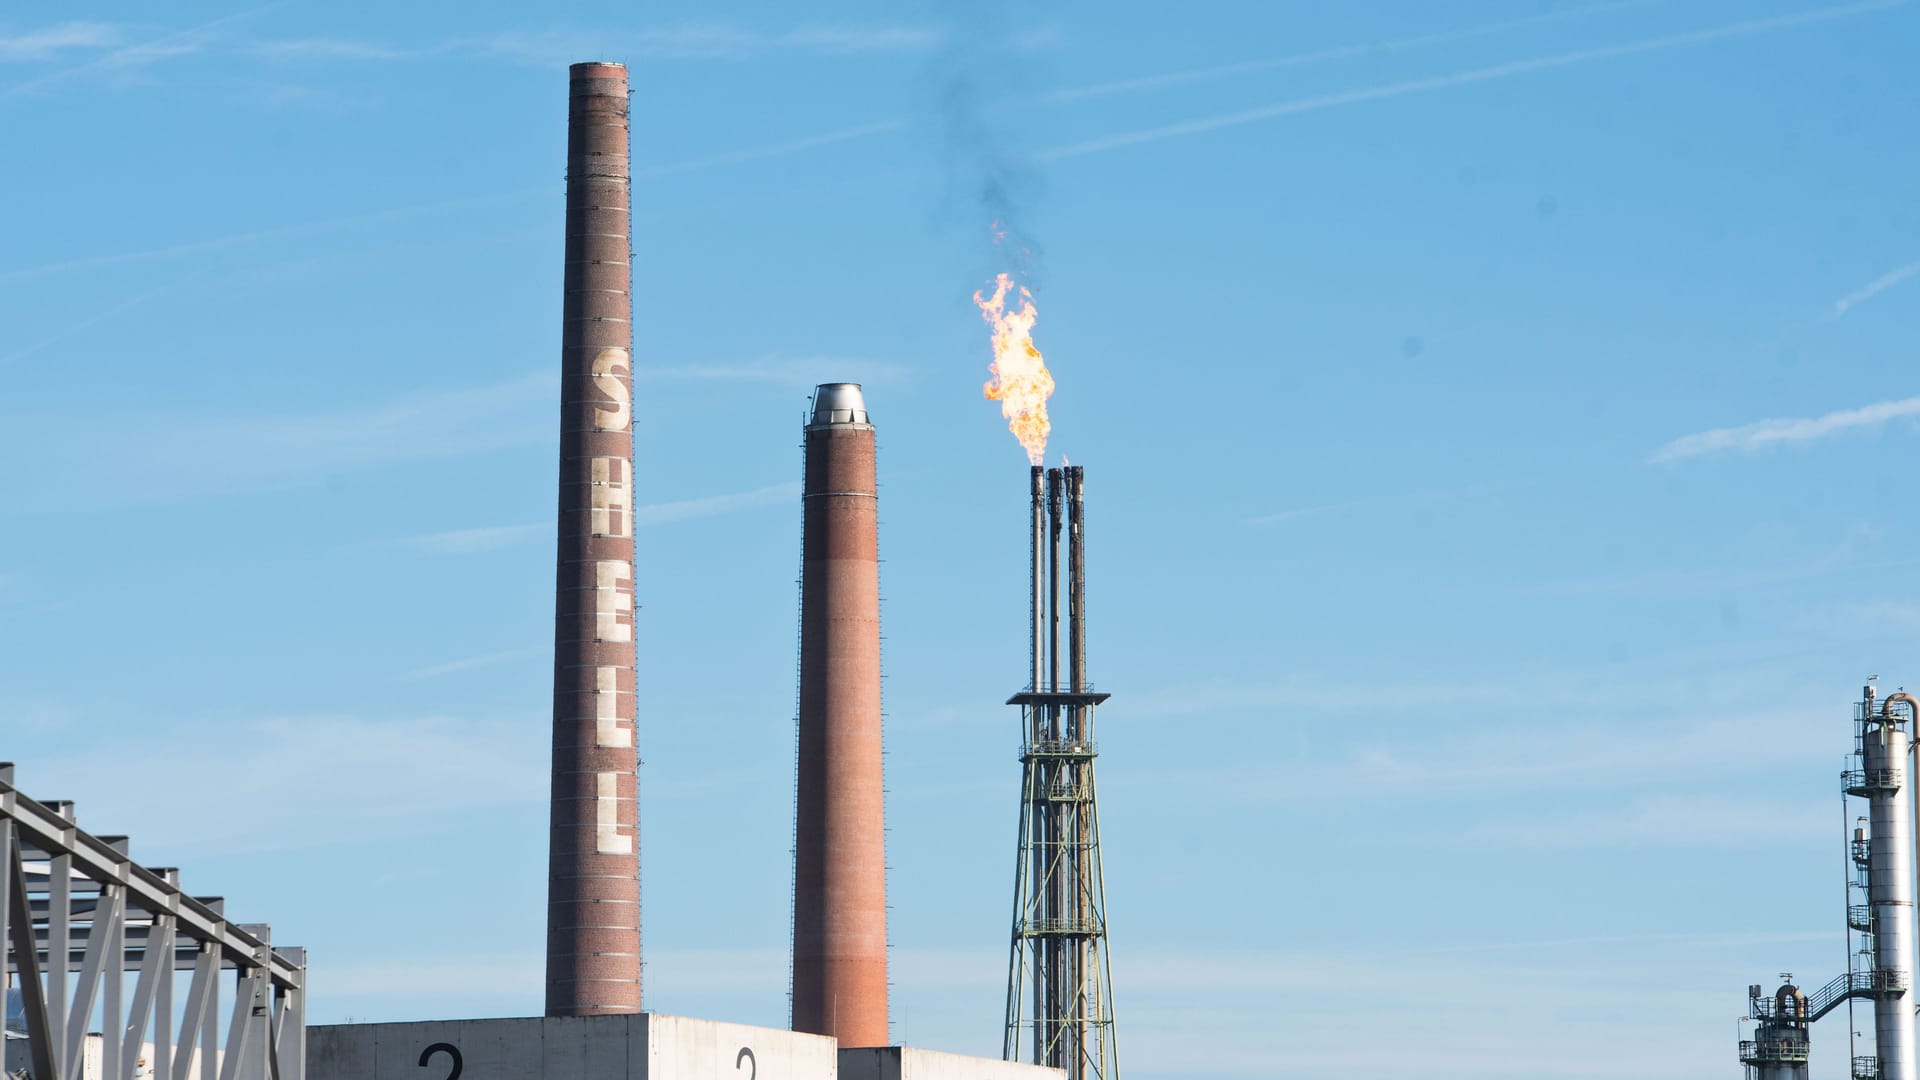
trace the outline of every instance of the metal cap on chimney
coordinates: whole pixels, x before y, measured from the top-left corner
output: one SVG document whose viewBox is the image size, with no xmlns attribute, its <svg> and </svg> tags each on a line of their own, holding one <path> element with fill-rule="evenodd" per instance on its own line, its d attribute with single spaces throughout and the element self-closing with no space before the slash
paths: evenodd
<svg viewBox="0 0 1920 1080">
<path fill-rule="evenodd" d="M 828 383 L 818 385 L 815 392 L 809 428 L 831 426 L 870 426 L 870 420 L 865 407 L 861 385 L 857 383 Z"/>
</svg>

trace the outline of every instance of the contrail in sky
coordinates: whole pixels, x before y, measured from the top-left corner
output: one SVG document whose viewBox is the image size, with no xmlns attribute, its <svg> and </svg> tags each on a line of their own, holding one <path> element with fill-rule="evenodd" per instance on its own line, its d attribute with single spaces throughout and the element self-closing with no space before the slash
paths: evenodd
<svg viewBox="0 0 1920 1080">
<path fill-rule="evenodd" d="M 639 506 L 632 509 L 636 524 L 641 526 L 662 525 L 791 502 L 799 498 L 802 484 L 796 480 L 750 490 Z M 546 521 L 523 524 L 457 529 L 377 542 L 373 546 L 399 544 L 429 555 L 469 555 L 514 547 L 553 534 L 554 522 Z"/>
<path fill-rule="evenodd" d="M 1914 0 L 1869 0 L 1862 2 L 1737 23 L 1638 41 L 1574 51 L 1450 74 L 1292 100 L 1263 107 L 1098 138 L 1042 151 L 1040 156 L 1048 161 L 1203 133 L 1296 114 L 1497 80 L 1512 76 L 1801 26 L 1910 5 Z"/>
<path fill-rule="evenodd" d="M 1520 17 L 1469 27 L 1365 44 L 1347 45 L 1265 59 L 1132 78 L 1057 90 L 1038 97 L 1041 102 L 1063 102 L 1221 79 L 1244 74 L 1380 54 L 1489 35 L 1528 26 L 1580 18 L 1626 8 L 1643 6 L 1660 0 L 1616 0 L 1610 3 Z"/>
<path fill-rule="evenodd" d="M 185 286 L 205 275 L 203 271 L 173 280 L 159 287 L 139 294 L 78 321 L 64 326 L 60 332 L 0 357 L 0 367 L 34 354 L 62 340 L 71 334 L 109 320 L 134 307 Z"/>
<path fill-rule="evenodd" d="M 1828 319 L 1836 319 L 1846 314 L 1853 308 L 1892 287 L 1920 274 L 1920 260 L 1895 269 L 1885 274 L 1857 290 L 1833 302 L 1828 313 Z"/>
<path fill-rule="evenodd" d="M 1868 0 L 1854 3 L 1616 45 L 1588 49 L 1446 75 L 1294 100 L 1269 106 L 1069 144 L 1038 153 L 1041 160 L 1065 158 L 1210 131 L 1295 114 L 1495 80 L 1521 74 L 1794 27 L 1911 5 L 1915 0 Z M 166 259 L 270 240 L 285 239 L 434 211 L 460 209 L 553 192 L 544 189 L 408 207 L 273 229 L 217 237 L 162 248 L 86 257 L 0 273 L 0 285 L 76 270 L 98 268 L 127 262 Z M 636 169 L 635 178 L 663 176 L 786 155 L 908 128 L 904 120 L 888 120 L 717 155 Z M 1480 34 L 1525 23 L 1592 13 L 1652 0 L 1622 0 L 1608 4 L 1367 46 L 1349 46 L 1326 51 L 1325 59 Z M 1172 73 L 1058 92 L 1054 98 L 1112 93 L 1209 77 L 1206 71 Z M 110 54 L 86 67 L 110 65 L 130 52 L 138 56 L 192 37 L 222 23 L 254 15 L 269 8 L 257 8 Z M 1836 315 L 1920 271 L 1920 264 L 1899 270 L 1835 304 Z M 74 68 L 0 92 L 14 95 L 55 77 L 65 77 L 86 68 Z M 1274 65 L 1320 58 L 1319 53 L 1253 63 Z"/>
<path fill-rule="evenodd" d="M 261 242 L 315 235 L 343 228 L 404 218 L 436 212 L 471 208 L 538 196 L 558 196 L 560 188 L 552 187 L 403 207 L 320 221 L 209 238 L 166 247 L 78 258 L 0 273 L 0 286 L 69 271 L 100 268 L 132 262 L 162 260 Z"/>
<path fill-rule="evenodd" d="M 209 31 L 226 24 L 255 16 L 284 5 L 286 0 L 276 2 L 219 17 L 191 28 L 175 32 L 144 42 L 118 49 L 88 63 L 59 69 L 35 79 L 8 88 L 0 96 L 13 97 L 43 86 L 98 70 L 124 67 L 173 56 L 197 52 L 202 44 L 200 38 Z"/>
<path fill-rule="evenodd" d="M 78 258 L 0 273 L 0 286 L 74 270 L 101 268 L 125 263 L 169 259 L 262 242 L 315 235 L 350 227 L 440 212 L 474 208 L 522 199 L 559 195 L 559 188 L 541 188 L 417 205 L 277 228 L 225 235 L 166 247 Z M 908 125 L 903 121 L 887 121 L 696 159 L 639 168 L 631 174 L 637 179 L 664 176 L 796 153 L 821 146 L 903 129 Z"/>
<path fill-rule="evenodd" d="M 1812 441 L 1852 429 L 1878 427 L 1898 418 L 1920 416 L 1920 396 L 1832 412 L 1815 418 L 1775 418 L 1735 427 L 1715 429 L 1681 437 L 1655 450 L 1647 460 L 1651 463 L 1665 463 L 1725 451 L 1753 451 L 1772 445 Z"/>
<path fill-rule="evenodd" d="M 403 681 L 416 681 L 539 655 L 543 651 L 538 649 L 520 649 L 480 655 L 413 670 L 396 677 Z"/>
<path fill-rule="evenodd" d="M 823 146 L 905 129 L 906 121 L 894 120 L 867 124 L 764 146 L 734 151 L 708 157 L 640 168 L 633 171 L 632 178 L 637 179 L 657 177 L 791 154 Z"/>
</svg>

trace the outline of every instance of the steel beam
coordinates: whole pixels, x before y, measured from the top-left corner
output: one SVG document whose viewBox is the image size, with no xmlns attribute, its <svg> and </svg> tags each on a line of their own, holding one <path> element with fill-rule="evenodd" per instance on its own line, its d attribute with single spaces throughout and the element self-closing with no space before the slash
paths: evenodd
<svg viewBox="0 0 1920 1080">
<path fill-rule="evenodd" d="M 69 906 L 71 883 L 71 857 L 56 849 L 49 861 L 49 909 L 46 974 L 50 1044 L 54 1058 L 55 1072 L 47 1075 L 67 1080 L 66 1033 L 72 963 L 71 922 Z M 60 817 L 61 825 L 71 832 L 72 826 Z"/>
<path fill-rule="evenodd" d="M 183 1009 L 170 1072 L 171 1080 L 190 1080 L 194 1049 L 203 1026 L 202 1019 L 203 1013 L 211 1013 L 210 994 L 217 986 L 219 971 L 215 951 L 210 947 L 204 945 L 187 990 L 187 999 Z"/>
<path fill-rule="evenodd" d="M 98 991 L 115 902 L 110 899 L 104 914 L 97 910 L 93 915 L 78 981 L 73 990 L 66 1017 L 64 1080 L 81 1080 L 80 1074 L 88 1023 Z"/>
<path fill-rule="evenodd" d="M 212 907 L 198 899 L 183 894 L 156 871 L 136 865 L 114 845 L 86 833 L 52 809 L 20 793 L 9 781 L 0 777 L 0 815 L 16 822 L 20 844 L 35 846 L 66 859 L 68 869 L 96 882 L 124 885 L 129 906 L 148 912 L 175 916 L 179 933 L 193 940 L 215 943 L 223 961 L 236 966 L 250 966 L 263 942 L 227 920 Z M 276 986 L 299 986 L 304 973 L 276 952 L 270 965 L 271 978 Z M 50 887 L 60 888 L 59 880 L 50 880 Z"/>
<path fill-rule="evenodd" d="M 112 965 L 106 976 L 102 990 L 102 1076 L 110 1080 L 131 1080 L 123 1075 L 121 1064 L 124 1031 L 126 1024 L 123 1002 L 125 978 L 125 929 L 124 890 L 115 887 L 108 935 L 104 945 L 105 955 L 112 958 Z"/>
<path fill-rule="evenodd" d="M 121 1036 L 120 1071 L 110 1080 L 131 1080 L 147 1026 L 154 1023 L 156 1060 L 163 1041 L 161 1035 L 172 1017 L 163 1015 L 159 1022 L 153 1023 L 158 984 L 172 980 L 172 965 L 162 963 L 162 958 L 170 953 L 172 944 L 171 924 L 169 919 L 154 929 L 163 941 L 159 947 L 148 949 L 142 961 L 136 982 L 131 1009 Z"/>
<path fill-rule="evenodd" d="M 30 923 L 23 917 L 12 921 L 10 930 L 28 1037 L 31 1064 L 34 1076 L 53 1077 L 58 1076 L 54 1052 L 55 1043 L 49 1019 L 50 1010 Z M 23 911 L 27 905 L 27 887 L 17 834 L 8 837 L 10 870 L 7 891 L 11 894 L 10 905 L 15 911 Z"/>
</svg>

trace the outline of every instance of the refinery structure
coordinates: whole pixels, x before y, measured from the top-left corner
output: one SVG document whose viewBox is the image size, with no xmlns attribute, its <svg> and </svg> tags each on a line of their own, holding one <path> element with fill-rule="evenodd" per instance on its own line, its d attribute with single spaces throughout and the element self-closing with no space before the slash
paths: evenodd
<svg viewBox="0 0 1920 1080">
<path fill-rule="evenodd" d="M 1920 701 L 1906 691 L 1878 697 L 1874 680 L 1868 680 L 1854 709 L 1852 748 L 1840 784 L 1855 814 L 1847 837 L 1846 924 L 1850 939 L 1846 970 L 1809 994 L 1787 978 L 1772 993 L 1759 983 L 1749 987 L 1745 1021 L 1752 1025 L 1739 1042 L 1739 1057 L 1749 1080 L 1804 1080 L 1808 1079 L 1812 1024 L 1844 1006 L 1848 1015 L 1850 1076 L 1855 1080 L 1916 1080 L 1915 938 L 1915 791 L 1911 781 L 1916 721 L 1920 721 Z M 1863 1008 L 1871 1018 L 1853 1015 Z"/>
<path fill-rule="evenodd" d="M 648 1012 L 644 981 L 636 582 L 647 575 L 635 552 L 634 386 L 629 88 L 624 65 L 595 61 L 569 69 L 560 360 L 544 1015 L 308 1026 L 309 959 L 238 901 L 188 892 L 189 870 L 140 864 L 132 838 L 87 831 L 72 801 L 34 799 L 16 785 L 16 766 L 0 762 L 0 950 L 7 1007 L 2 1080 L 761 1080 L 1118 1080 L 1122 1073 L 1096 783 L 1096 710 L 1110 699 L 1089 674 L 1086 468 L 1044 465 L 1052 379 L 1032 341 L 1032 298 L 1007 273 L 975 301 L 993 333 L 994 378 L 986 387 L 1029 457 L 1024 522 L 1030 557 L 1029 608 L 1028 672 L 1006 704 L 1018 708 L 1020 770 L 1005 773 L 1018 821 L 1002 1025 L 979 1038 L 1002 1047 L 998 1060 L 897 1045 L 890 1008 L 880 589 L 879 449 L 864 387 L 822 371 L 801 431 L 801 527 L 788 1026 L 780 1029 Z M 1844 1009 L 1851 1080 L 1920 1080 L 1916 1040 L 1916 788 L 1912 781 L 1920 699 L 1867 684 L 1853 710 L 1850 761 L 1839 779 L 1847 804 L 1846 967 L 1816 987 L 1750 985 L 1736 1055 L 1749 1080 L 1807 1080 L 1815 1024 Z"/>
<path fill-rule="evenodd" d="M 186 893 L 180 870 L 138 864 L 130 838 L 85 832 L 71 802 L 38 802 L 14 786 L 14 766 L 0 763 L 0 928 L 8 1009 L 4 1064 L 10 1080 L 630 1080 L 715 1077 L 780 1080 L 1115 1079 L 1119 1074 L 1093 774 L 1095 693 L 1087 671 L 1083 468 L 1041 468 L 1052 380 L 1031 341 L 1032 301 L 1002 274 L 992 301 L 976 298 L 995 335 L 994 396 L 1031 457 L 1032 677 L 1010 703 L 1021 707 L 1020 833 L 1004 1030 L 1002 1059 L 985 1059 L 895 1045 L 890 1028 L 881 689 L 878 475 L 875 429 L 861 385 L 821 381 L 803 429 L 802 529 L 789 1030 L 647 1012 L 643 988 L 635 614 L 633 334 L 628 71 L 619 63 L 577 63 L 570 69 L 562 296 L 544 1016 L 307 1026 L 308 957 L 302 949 L 275 944 L 267 924 L 229 919 L 223 899 Z"/>
</svg>

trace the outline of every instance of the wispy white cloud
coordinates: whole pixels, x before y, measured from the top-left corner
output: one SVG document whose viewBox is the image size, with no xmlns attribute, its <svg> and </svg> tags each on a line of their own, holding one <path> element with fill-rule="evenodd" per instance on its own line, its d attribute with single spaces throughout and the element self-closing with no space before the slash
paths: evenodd
<svg viewBox="0 0 1920 1080">
<path fill-rule="evenodd" d="M 234 34 L 232 24 L 279 6 L 277 2 L 127 45 L 125 28 L 101 22 L 72 21 L 0 36 L 0 63 L 44 61 L 74 50 L 105 51 L 85 65 L 49 73 L 0 92 L 10 96 L 39 90 L 86 72 L 127 71 L 175 58 L 210 55 L 270 62 L 393 62 L 440 58 L 493 60 L 558 67 L 592 54 L 642 61 L 741 61 L 778 54 L 832 58 L 866 54 L 916 53 L 938 46 L 943 36 L 937 28 L 897 23 L 817 23 L 769 32 L 732 22 L 700 21 L 640 29 L 581 32 L 561 30 L 512 31 L 409 45 L 380 40 L 332 37 L 260 38 Z"/>
<path fill-rule="evenodd" d="M 541 442 L 551 437 L 545 412 L 556 389 L 550 376 L 541 373 L 490 384 L 411 391 L 380 403 L 330 410 L 192 421 L 192 438 L 146 441 L 158 458 L 169 465 L 191 463 L 217 469 L 217 461 L 241 451 L 260 458 L 267 469 L 333 470 L 405 460 L 461 456 L 473 452 Z"/>
<path fill-rule="evenodd" d="M 1367 500 L 1352 500 L 1343 502 L 1296 508 L 1259 515 L 1245 519 L 1242 524 L 1251 525 L 1263 525 L 1323 516 L 1338 513 L 1367 505 Z"/>
<path fill-rule="evenodd" d="M 1413 494 L 1382 496 L 1290 509 L 1247 518 L 1241 523 L 1247 525 L 1264 525 L 1331 515 L 1369 507 L 1430 507 L 1450 502 L 1472 492 L 1450 491 L 1439 491 Z"/>
<path fill-rule="evenodd" d="M 422 553 L 433 555 L 461 555 L 483 553 L 517 546 L 552 534 L 555 527 L 551 521 L 513 525 L 478 527 L 435 532 L 408 538 L 401 543 Z"/>
<path fill-rule="evenodd" d="M 633 374 L 636 380 L 685 380 L 731 382 L 760 382 L 812 387 L 829 380 L 854 381 L 869 385 L 896 384 L 909 381 L 912 369 L 897 363 L 849 357 L 812 357 L 770 358 L 739 363 L 662 365 L 641 360 Z"/>
<path fill-rule="evenodd" d="M 570 31 L 552 30 L 506 32 L 451 42 L 451 48 L 478 56 L 546 66 L 562 65 L 586 56 L 603 55 L 643 61 L 736 61 L 783 53 L 829 56 L 923 51 L 940 43 L 941 33 L 933 28 L 898 24 L 814 24 L 771 33 L 728 22 L 698 21 L 637 30 Z"/>
<path fill-rule="evenodd" d="M 747 491 L 650 505 L 636 508 L 634 515 L 636 526 L 662 524 L 798 501 L 802 486 L 798 480 Z"/>
<path fill-rule="evenodd" d="M 1378 798 L 1419 799 L 1434 805 L 1450 799 L 1477 799 L 1489 792 L 1575 791 L 1601 792 L 1755 774 L 1816 760 L 1833 747 L 1832 731 L 1807 722 L 1810 709 L 1728 710 L 1658 725 L 1617 726 L 1572 725 L 1543 731 L 1529 724 L 1491 725 L 1460 735 L 1434 735 L 1409 725 L 1384 727 L 1326 750 L 1308 746 L 1333 740 L 1325 731 L 1307 732 L 1302 714 L 1328 709 L 1328 705 L 1293 706 L 1291 722 L 1301 733 L 1301 747 L 1292 758 L 1193 768 L 1176 774 L 1163 764 L 1154 766 L 1153 783 L 1177 782 L 1182 790 L 1206 792 L 1223 803 L 1262 804 L 1333 798 L 1360 777 Z M 1482 701 L 1511 711 L 1522 687 L 1486 687 Z M 1523 700 L 1530 709 L 1567 711 L 1562 698 L 1543 695 Z M 1416 696 L 1378 695 L 1369 687 L 1370 698 L 1426 702 Z M 1108 771 L 1128 779 L 1128 766 L 1114 765 Z M 1441 702 L 1473 701 L 1469 692 Z M 1729 744 L 1743 747 L 1737 756 L 1726 752 Z M 1265 700 L 1284 700 L 1278 692 Z"/>
<path fill-rule="evenodd" d="M 125 500 L 147 502 L 296 488 L 355 471 L 402 462 L 444 459 L 546 442 L 552 439 L 551 407 L 558 388 L 551 376 L 543 373 L 490 384 L 414 390 L 383 401 L 328 409 L 194 417 L 173 411 L 115 415 L 92 433 L 70 430 L 50 416 L 23 415 L 0 424 L 0 454 L 53 455 L 77 470 L 109 469 L 121 478 Z M 16 485 L 12 508 L 43 512 L 88 509 L 97 504 L 73 493 L 52 474 Z"/>
<path fill-rule="evenodd" d="M 817 148 L 902 130 L 908 126 L 904 121 L 894 120 L 871 123 L 780 142 L 687 160 L 637 168 L 632 174 L 635 179 L 655 178 L 757 160 L 785 156 Z"/>
<path fill-rule="evenodd" d="M 745 491 L 644 505 L 634 508 L 635 527 L 654 526 L 741 511 L 796 501 L 801 493 L 801 482 L 793 481 Z M 440 556 L 477 554 L 514 547 L 553 535 L 555 526 L 552 521 L 468 528 L 427 533 L 398 540 L 377 542 L 379 546 L 403 546 L 423 554 Z"/>
<path fill-rule="evenodd" d="M 1670 794 L 1639 797 L 1618 805 L 1571 813 L 1543 814 L 1537 805 L 1515 810 L 1507 818 L 1475 825 L 1459 837 L 1459 842 L 1472 846 L 1536 849 L 1607 848 L 1743 848 L 1821 839 L 1835 834 L 1828 801 L 1782 800 L 1774 796 L 1738 798 Z"/>
<path fill-rule="evenodd" d="M 860 53 L 919 52 L 938 46 L 944 35 L 933 27 L 903 25 L 816 25 L 798 28 L 769 38 L 767 48 L 807 51 L 828 55 L 840 55 Z"/>
<path fill-rule="evenodd" d="M 1434 45 L 1492 35 L 1543 24 L 1583 18 L 1652 3 L 1659 0 L 1618 0 L 1585 7 L 1539 13 L 1462 28 L 1375 42 L 1334 47 L 1261 59 L 1129 78 L 1056 90 L 1040 96 L 1042 102 L 1067 102 L 1141 91 L 1157 90 L 1318 63 L 1376 56 Z"/>
<path fill-rule="evenodd" d="M 515 201 L 557 197 L 559 188 L 536 188 L 420 204 L 108 254 L 71 258 L 0 272 L 0 286 L 66 273 L 104 269 L 127 264 L 170 261 L 215 252 L 317 236 L 355 227 L 386 223 L 415 217 L 485 208 Z M 904 121 L 883 121 L 712 155 L 636 168 L 632 175 L 637 179 L 676 175 L 804 152 L 812 149 L 901 130 L 907 126 Z M 755 365 L 734 365 L 724 370 L 742 374 L 699 375 L 723 369 L 698 367 L 661 370 L 685 372 L 690 377 L 742 378 Z"/>
<path fill-rule="evenodd" d="M 487 806 L 534 805 L 548 797 L 546 771 L 526 765 L 546 757 L 545 735 L 539 723 L 430 716 L 384 719 L 331 715 L 285 715 L 214 733 L 202 725 L 191 740 L 155 738 L 34 761 L 31 780 L 34 791 L 60 791 L 77 800 L 82 826 L 98 833 L 133 833 L 145 858 L 191 853 L 227 855 L 249 851 L 288 850 L 366 840 L 396 829 L 432 829 L 452 813 Z M 152 798 L 151 776 L 223 776 L 221 784 L 175 785 L 164 800 Z"/>
<path fill-rule="evenodd" d="M 337 1023 L 347 1019 L 336 1010 L 353 1008 L 355 1019 L 374 1023 L 387 1017 L 368 1017 L 365 1010 L 398 1004 L 404 1007 L 424 998 L 463 1003 L 476 998 L 486 1000 L 526 994 L 528 987 L 539 987 L 544 980 L 545 954 L 539 951 L 487 953 L 464 951 L 456 955 L 387 957 L 360 959 L 314 958 L 318 1010 L 311 1007 L 309 1022 Z"/>
<path fill-rule="evenodd" d="M 542 650 L 532 649 L 520 649 L 485 654 L 416 669 L 398 676 L 403 681 L 415 681 L 509 662 L 541 654 Z"/>
<path fill-rule="evenodd" d="M 1915 261 L 1886 273 L 1851 293 L 1836 300 L 1831 304 L 1827 315 L 1828 319 L 1836 319 L 1845 315 L 1852 309 L 1883 292 L 1905 281 L 1920 275 L 1920 261 Z"/>
<path fill-rule="evenodd" d="M 1799 561 L 1747 567 L 1721 565 L 1680 567 L 1607 577 L 1538 582 L 1522 591 L 1545 597 L 1634 596 L 1670 598 L 1719 594 L 1726 597 L 1832 576 L 1875 573 L 1915 564 L 1915 559 L 1862 559 L 1850 548 L 1842 547 L 1812 555 Z"/>
<path fill-rule="evenodd" d="M 116 48 L 87 63 L 65 67 L 0 91 L 0 96 L 10 97 L 27 94 L 78 77 L 109 72 L 126 72 L 166 59 L 197 54 L 205 50 L 224 28 L 281 6 L 284 0 L 216 18 L 186 29 L 172 32 L 137 43 Z"/>
<path fill-rule="evenodd" d="M 1120 133 L 1052 148 L 1038 155 L 1045 160 L 1062 159 L 1206 133 L 1287 116 L 1488 82 L 1520 75 L 1803 26 L 1907 6 L 1914 0 L 1868 0 L 1861 2 L 1748 21 L 1621 44 L 1573 51 L 1449 74 L 1291 100 L 1257 108 L 1199 118 L 1190 121 Z"/>
<path fill-rule="evenodd" d="M 118 45 L 122 39 L 121 31 L 116 27 L 105 23 L 76 21 L 57 24 L 39 29 L 0 36 L 0 62 L 27 62 L 51 59 L 64 52 L 79 49 L 102 49 Z"/>
<path fill-rule="evenodd" d="M 423 55 L 418 51 L 372 41 L 317 37 L 309 38 L 258 41 L 240 46 L 237 51 L 257 58 L 269 60 L 360 61 L 381 61 L 413 59 Z"/>
<path fill-rule="evenodd" d="M 533 189 L 417 204 L 310 222 L 201 239 L 157 247 L 69 259 L 0 272 L 0 285 L 84 270 L 96 270 L 127 264 L 172 260 L 211 252 L 313 236 L 357 226 L 379 224 L 425 215 L 489 207 L 506 202 L 559 195 L 559 187 Z"/>
<path fill-rule="evenodd" d="M 1808 442 L 1855 430 L 1877 428 L 1898 419 L 1920 415 L 1920 395 L 1832 412 L 1813 418 L 1774 418 L 1739 426 L 1714 429 L 1684 436 L 1662 446 L 1649 454 L 1649 463 L 1665 463 L 1728 451 L 1751 452 L 1775 446 Z"/>
<path fill-rule="evenodd" d="M 1844 932 L 1834 929 L 1749 932 L 1685 932 L 1618 934 L 1595 934 L 1570 937 L 1521 939 L 1508 941 L 1479 941 L 1457 944 L 1430 945 L 1411 950 L 1420 954 L 1443 955 L 1447 954 L 1574 949 L 1592 946 L 1645 945 L 1709 950 L 1804 942 L 1828 942 L 1844 940 Z"/>
<path fill-rule="evenodd" d="M 0 367 L 35 354 L 81 331 L 111 320 L 126 312 L 151 300 L 183 288 L 202 277 L 199 272 L 175 278 L 156 288 L 148 290 L 77 320 L 63 323 L 59 332 L 6 354 L 0 356 Z"/>
</svg>

